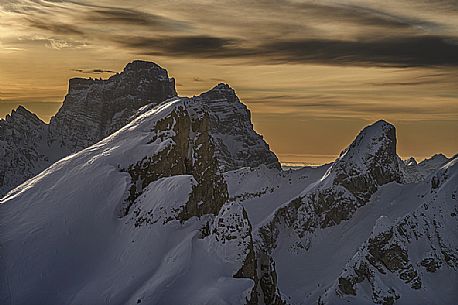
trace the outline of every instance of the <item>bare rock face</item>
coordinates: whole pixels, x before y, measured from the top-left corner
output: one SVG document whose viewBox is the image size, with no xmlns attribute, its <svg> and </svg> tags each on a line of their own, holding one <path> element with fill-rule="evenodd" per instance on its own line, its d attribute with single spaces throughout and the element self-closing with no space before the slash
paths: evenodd
<svg viewBox="0 0 458 305">
<path fill-rule="evenodd" d="M 216 215 L 228 198 L 227 187 L 219 170 L 214 151 L 213 140 L 209 133 L 208 124 L 208 114 L 201 116 L 192 116 L 190 109 L 191 99 L 181 98 L 181 105 L 172 111 L 170 115 L 157 122 L 152 131 L 151 143 L 162 142 L 167 143 L 166 147 L 159 152 L 147 156 L 121 170 L 128 172 L 131 178 L 131 185 L 122 214 L 127 215 L 133 206 L 135 209 L 135 201 L 150 184 L 161 178 L 182 175 L 192 175 L 196 182 L 192 189 L 188 202 L 176 215 L 167 217 L 164 221 L 175 219 L 185 221 L 194 216 L 200 216 L 208 214 Z"/>
<path fill-rule="evenodd" d="M 269 148 L 268 144 L 263 140 L 262 136 L 256 133 L 253 128 L 250 111 L 243 103 L 241 103 L 234 90 L 226 84 L 221 83 L 210 90 L 198 96 L 193 98 L 200 103 L 204 104 L 209 114 L 209 127 L 215 140 L 215 148 L 220 164 L 221 170 L 225 172 L 243 167 L 256 167 L 262 164 L 266 165 L 270 167 L 280 168 L 280 164 L 276 156 Z"/>
<path fill-rule="evenodd" d="M 193 189 L 189 201 L 176 217 L 184 222 L 194 216 L 217 215 L 224 203 L 228 201 L 228 194 L 227 187 L 222 175 L 226 171 L 242 167 L 254 167 L 264 164 L 278 169 L 280 165 L 275 155 L 270 151 L 266 142 L 253 130 L 248 109 L 240 101 L 235 94 L 234 90 L 227 85 L 220 84 L 202 95 L 190 98 L 177 98 L 182 102 L 182 106 L 173 111 L 171 115 L 164 118 L 156 124 L 151 142 L 160 141 L 169 138 L 173 143 L 156 155 L 147 156 L 123 169 L 131 175 L 131 188 L 122 214 L 128 214 L 131 208 L 135 208 L 135 200 L 150 183 L 164 177 L 179 175 L 192 175 L 197 182 Z M 167 100 L 164 105 L 171 102 Z"/>
<path fill-rule="evenodd" d="M 122 72 L 113 76 L 106 80 L 74 78 L 69 80 L 69 91 L 60 110 L 51 120 L 49 128 L 50 132 L 50 141 L 57 141 L 59 145 L 65 147 L 73 152 L 87 147 L 104 138 L 126 124 L 140 107 L 150 103 L 157 104 L 176 95 L 174 79 L 168 77 L 167 71 L 154 63 L 141 61 L 134 61 L 126 66 Z"/>
</svg>

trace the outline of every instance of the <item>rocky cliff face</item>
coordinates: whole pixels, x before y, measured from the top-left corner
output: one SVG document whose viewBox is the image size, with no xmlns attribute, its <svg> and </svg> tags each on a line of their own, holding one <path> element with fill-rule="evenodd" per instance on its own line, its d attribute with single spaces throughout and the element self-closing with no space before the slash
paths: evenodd
<svg viewBox="0 0 458 305">
<path fill-rule="evenodd" d="M 213 139 L 209 133 L 208 120 L 208 112 L 200 116 L 196 116 L 190 111 L 191 107 L 196 107 L 191 100 L 185 98 L 175 101 L 178 105 L 170 114 L 158 121 L 152 130 L 150 143 L 164 143 L 164 148 L 160 151 L 150 155 L 146 155 L 141 159 L 121 170 L 128 172 L 131 178 L 131 184 L 125 206 L 123 207 L 122 214 L 127 215 L 133 205 L 135 209 L 135 201 L 151 183 L 161 178 L 182 175 L 192 175 L 196 182 L 192 189 L 189 200 L 175 218 L 184 221 L 194 216 L 200 216 L 208 214 L 216 215 L 228 197 L 226 185 L 218 168 L 218 160 L 215 155 Z M 174 219 L 170 217 L 163 221 Z"/>
<path fill-rule="evenodd" d="M 245 105 L 241 103 L 234 90 L 226 84 L 219 84 L 211 90 L 193 98 L 194 99 L 205 106 L 209 114 L 209 125 L 212 134 L 215 140 L 215 148 L 220 164 L 221 170 L 225 172 L 243 167 L 256 167 L 262 164 L 271 167 L 280 169 L 280 164 L 275 154 L 269 148 L 268 144 L 264 141 L 260 135 L 255 132 L 252 125 L 250 112 Z"/>
<path fill-rule="evenodd" d="M 106 80 L 74 78 L 69 81 L 69 90 L 62 106 L 56 115 L 51 119 L 49 127 L 49 140 L 73 152 L 77 151 L 97 142 L 127 124 L 139 108 L 151 103 L 156 105 L 161 102 L 177 95 L 175 89 L 174 79 L 168 77 L 167 71 L 154 63 L 141 61 L 134 61 L 126 66 L 122 72 L 113 76 Z"/>
</svg>

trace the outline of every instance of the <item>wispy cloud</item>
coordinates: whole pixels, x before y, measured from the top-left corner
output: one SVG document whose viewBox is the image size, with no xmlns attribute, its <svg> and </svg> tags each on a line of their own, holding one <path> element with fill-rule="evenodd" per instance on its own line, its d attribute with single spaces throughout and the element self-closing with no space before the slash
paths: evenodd
<svg viewBox="0 0 458 305">
<path fill-rule="evenodd" d="M 41 35 L 49 39 L 47 46 L 58 49 L 77 47 L 72 41 L 83 41 L 87 44 L 112 46 L 135 54 L 166 57 L 180 57 L 204 59 L 244 59 L 248 64 L 271 63 L 315 63 L 333 65 L 366 65 L 409 67 L 416 66 L 458 66 L 458 33 L 453 34 L 449 29 L 458 24 L 443 16 L 458 16 L 458 4 L 450 1 L 417 2 L 407 9 L 408 1 L 387 2 L 385 6 L 376 6 L 369 2 L 351 1 L 344 3 L 325 1 L 318 3 L 314 1 L 279 1 L 267 0 L 256 2 L 229 1 L 222 10 L 221 4 L 204 1 L 178 2 L 172 5 L 158 3 L 153 6 L 143 5 L 141 10 L 123 2 L 113 0 L 100 3 L 95 1 L 5 0 L 0 6 L 0 13 L 11 19 L 11 26 L 17 26 L 20 35 Z M 233 22 L 233 16 L 237 16 L 237 22 Z M 14 19 L 15 14 L 24 16 Z"/>
<path fill-rule="evenodd" d="M 78 72 L 80 73 L 91 74 L 95 74 L 112 73 L 116 73 L 115 71 L 103 69 L 74 69 L 72 71 Z"/>
<path fill-rule="evenodd" d="M 413 67 L 418 66 L 458 66 L 458 41 L 453 38 L 437 36 L 386 37 L 357 41 L 318 39 L 307 39 L 281 40 L 263 43 L 256 46 L 244 46 L 244 42 L 235 38 L 202 36 L 158 37 L 154 38 L 142 37 L 114 37 L 113 41 L 126 48 L 132 49 L 138 54 L 161 56 L 179 56 L 199 58 L 244 58 L 253 62 L 276 63 L 314 63 L 334 65 L 381 66 Z"/>
</svg>

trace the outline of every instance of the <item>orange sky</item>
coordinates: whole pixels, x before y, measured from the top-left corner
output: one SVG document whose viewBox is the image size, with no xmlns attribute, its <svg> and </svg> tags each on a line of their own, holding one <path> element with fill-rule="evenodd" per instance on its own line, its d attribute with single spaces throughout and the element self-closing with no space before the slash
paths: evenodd
<svg viewBox="0 0 458 305">
<path fill-rule="evenodd" d="M 155 3 L 148 1 L 83 0 L 79 1 L 10 0 L 0 3 L 0 116 L 4 116 L 21 103 L 47 121 L 57 111 L 67 90 L 68 79 L 72 77 L 108 77 L 113 73 L 100 71 L 119 71 L 133 59 L 152 60 L 166 68 L 177 81 L 177 89 L 180 95 L 193 95 L 207 90 L 220 81 L 228 82 L 251 110 L 255 127 L 267 140 L 282 162 L 319 163 L 330 161 L 350 142 L 361 128 L 377 119 L 383 118 L 395 124 L 398 131 L 398 153 L 404 157 L 413 155 L 419 160 L 440 151 L 450 156 L 458 153 L 458 8 L 454 1 L 385 1 L 382 5 L 375 1 L 279 1 L 177 1 Z"/>
</svg>

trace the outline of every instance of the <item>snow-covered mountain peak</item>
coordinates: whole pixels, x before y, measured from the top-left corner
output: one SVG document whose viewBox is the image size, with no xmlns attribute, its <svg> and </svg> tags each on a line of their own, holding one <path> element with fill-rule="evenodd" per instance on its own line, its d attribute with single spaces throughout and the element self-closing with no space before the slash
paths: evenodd
<svg viewBox="0 0 458 305">
<path fill-rule="evenodd" d="M 401 172 L 399 168 L 399 159 L 396 153 L 396 136 L 394 126 L 384 121 L 379 121 L 363 129 L 352 143 L 329 168 L 320 180 L 305 187 L 303 191 L 296 197 L 291 199 L 268 218 L 259 229 L 259 240 L 266 255 L 270 255 L 276 251 L 301 252 L 309 250 L 313 245 L 313 237 L 316 231 L 341 225 L 344 221 L 350 221 L 358 210 L 366 206 L 375 192 L 382 186 L 390 182 L 401 182 Z M 288 249 L 277 250 L 278 245 L 286 243 Z M 284 241 L 285 236 L 295 236 Z"/>
<path fill-rule="evenodd" d="M 328 174 L 334 185 L 337 183 L 350 190 L 358 197 L 367 200 L 377 187 L 393 181 L 401 182 L 402 175 L 400 167 L 401 162 L 396 153 L 396 132 L 395 127 L 385 121 L 381 120 L 363 129 L 349 147 L 345 149 L 331 167 Z"/>
<path fill-rule="evenodd" d="M 448 158 L 442 154 L 437 154 L 433 156 L 418 163 L 411 161 L 410 162 L 404 161 L 402 165 L 403 177 L 404 182 L 410 183 L 411 182 L 417 182 L 422 181 L 426 179 L 440 168 L 454 158 Z"/>
<path fill-rule="evenodd" d="M 380 120 L 371 125 L 368 126 L 363 129 L 349 147 L 342 152 L 337 162 L 342 162 L 351 163 L 360 168 L 368 167 L 367 163 L 371 158 L 376 157 L 381 154 L 385 154 L 395 156 L 396 154 L 396 131 L 394 126 L 383 120 Z"/>
</svg>

